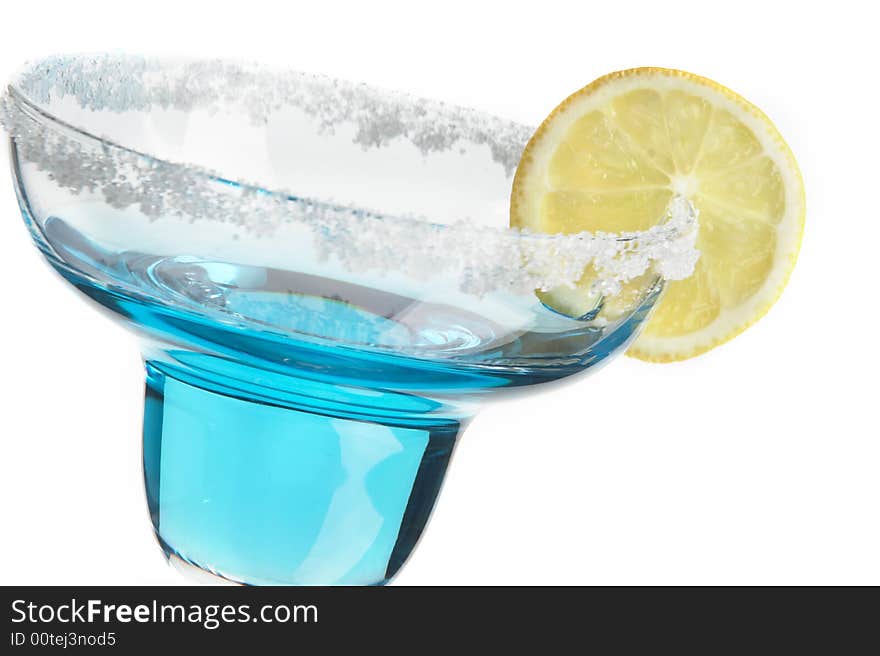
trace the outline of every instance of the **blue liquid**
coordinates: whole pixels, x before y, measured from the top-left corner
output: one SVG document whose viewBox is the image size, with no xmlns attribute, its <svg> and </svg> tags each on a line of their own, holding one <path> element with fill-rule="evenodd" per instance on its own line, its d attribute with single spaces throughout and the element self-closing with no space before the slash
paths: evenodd
<svg viewBox="0 0 880 656">
<path fill-rule="evenodd" d="M 655 289 L 632 315 L 611 331 L 558 317 L 531 298 L 533 322 L 513 335 L 490 316 L 450 304 L 428 303 L 391 292 L 302 273 L 185 257 L 106 251 L 56 217 L 42 225 L 46 257 L 65 278 L 144 336 L 147 376 L 144 424 L 144 473 L 150 512 L 156 534 L 166 554 L 228 579 L 253 584 L 381 584 L 392 578 L 409 555 L 430 516 L 458 435 L 480 400 L 505 390 L 556 380 L 592 367 L 628 343 L 660 292 Z"/>
</svg>

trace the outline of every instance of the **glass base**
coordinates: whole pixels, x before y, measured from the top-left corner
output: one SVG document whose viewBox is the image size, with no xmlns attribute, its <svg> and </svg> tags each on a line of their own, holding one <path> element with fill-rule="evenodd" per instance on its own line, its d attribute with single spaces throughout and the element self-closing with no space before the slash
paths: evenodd
<svg viewBox="0 0 880 656">
<path fill-rule="evenodd" d="M 224 385 L 205 387 L 157 362 L 148 362 L 144 422 L 144 473 L 151 519 L 159 541 L 169 558 L 228 581 L 249 584 L 334 585 L 373 585 L 388 582 L 408 558 L 425 526 L 436 499 L 461 425 L 456 421 L 425 418 L 422 425 L 354 419 L 310 411 L 218 391 L 231 389 Z"/>
</svg>

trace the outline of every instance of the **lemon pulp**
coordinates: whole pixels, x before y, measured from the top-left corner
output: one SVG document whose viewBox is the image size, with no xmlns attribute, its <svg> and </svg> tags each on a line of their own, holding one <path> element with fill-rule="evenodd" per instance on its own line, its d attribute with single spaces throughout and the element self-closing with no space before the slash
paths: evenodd
<svg viewBox="0 0 880 656">
<path fill-rule="evenodd" d="M 667 283 L 664 295 L 629 354 L 650 361 L 674 361 L 698 355 L 734 337 L 762 316 L 779 297 L 793 268 L 800 245 L 805 208 L 803 184 L 794 156 L 774 126 L 762 112 L 733 92 L 705 78 L 671 69 L 639 68 L 607 75 L 570 96 L 550 114 L 527 145 L 516 173 L 511 200 L 511 225 L 550 233 L 643 231 L 658 222 L 674 193 L 686 196 L 700 212 L 697 247 L 702 253 L 691 278 Z M 576 289 L 559 289 L 540 294 L 548 306 L 576 315 L 595 301 L 589 287 L 590 275 L 588 271 Z M 622 305 L 611 300 L 607 305 L 610 313 Z"/>
</svg>

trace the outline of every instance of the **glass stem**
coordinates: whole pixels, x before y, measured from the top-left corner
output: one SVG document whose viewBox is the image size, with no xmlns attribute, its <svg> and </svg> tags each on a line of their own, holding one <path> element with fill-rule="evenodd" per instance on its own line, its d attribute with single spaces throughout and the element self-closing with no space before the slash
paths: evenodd
<svg viewBox="0 0 880 656">
<path fill-rule="evenodd" d="M 143 435 L 144 471 L 148 502 L 154 529 L 166 555 L 232 581 L 269 584 L 350 585 L 383 584 L 396 574 L 415 546 L 433 509 L 457 438 L 462 429 L 462 420 L 431 413 L 404 421 L 398 416 L 363 418 L 362 407 L 357 418 L 283 403 L 235 390 L 235 381 L 224 380 L 214 372 L 201 378 L 191 372 L 178 371 L 162 362 L 148 360 Z"/>
</svg>

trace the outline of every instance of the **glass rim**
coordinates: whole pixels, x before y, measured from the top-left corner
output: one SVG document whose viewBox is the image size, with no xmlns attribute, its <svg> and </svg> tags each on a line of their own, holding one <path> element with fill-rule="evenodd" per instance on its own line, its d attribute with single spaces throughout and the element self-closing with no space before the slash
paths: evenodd
<svg viewBox="0 0 880 656">
<path fill-rule="evenodd" d="M 83 107 L 90 97 L 97 109 L 113 111 L 99 95 L 105 93 L 112 97 L 113 87 L 101 74 L 101 66 L 132 67 L 135 76 L 146 77 L 143 66 L 152 66 L 154 70 L 192 65 L 207 66 L 207 76 L 257 71 L 259 75 L 277 76 L 279 86 L 289 74 L 293 80 L 306 80 L 319 85 L 349 85 L 367 93 L 386 94 L 390 102 L 412 107 L 420 103 L 459 115 L 463 134 L 453 139 L 452 144 L 468 136 L 469 120 L 481 125 L 475 137 L 486 144 L 492 135 L 488 128 L 504 126 L 508 131 L 493 158 L 508 167 L 518 158 L 525 140 L 533 132 L 527 126 L 483 112 L 365 85 L 357 85 L 332 78 L 279 70 L 221 59 L 142 57 L 113 54 L 54 56 L 25 66 L 8 85 L 0 101 L 0 121 L 17 147 L 23 141 L 33 151 L 46 150 L 47 130 L 57 139 L 74 141 L 77 147 L 85 145 L 102 156 L 145 165 L 151 172 L 158 171 L 162 180 L 185 181 L 211 186 L 213 194 L 219 189 L 228 196 L 230 187 L 282 213 L 297 202 L 312 203 L 326 209 L 325 204 L 278 189 L 228 177 L 197 164 L 177 162 L 124 145 L 65 120 L 45 107 L 39 97 L 74 95 Z M 686 199 L 674 195 L 667 210 L 666 220 L 659 216 L 657 225 L 644 231 L 613 233 L 547 233 L 505 226 L 470 226 L 474 235 L 531 251 L 550 251 L 560 247 L 574 257 L 575 265 L 582 259 L 577 251 L 598 252 L 610 245 L 619 254 L 637 250 L 644 244 L 648 244 L 649 259 L 676 258 L 693 246 L 697 212 Z M 365 209 L 330 206 L 330 211 L 363 219 L 447 234 L 459 227 L 459 223 L 436 223 L 421 217 L 395 216 Z M 586 266 L 559 266 L 547 261 L 546 252 L 541 266 L 558 270 L 546 280 L 539 275 L 525 282 L 536 288 L 549 288 L 563 284 L 570 286 L 577 282 Z M 693 268 L 674 265 L 660 274 L 668 280 L 687 276 Z M 90 188 L 93 182 L 80 174 L 77 184 Z M 43 151 L 39 156 L 47 160 L 52 155 Z M 153 105 L 129 108 L 144 111 Z M 103 183 L 112 187 L 115 182 L 111 179 Z"/>
</svg>

